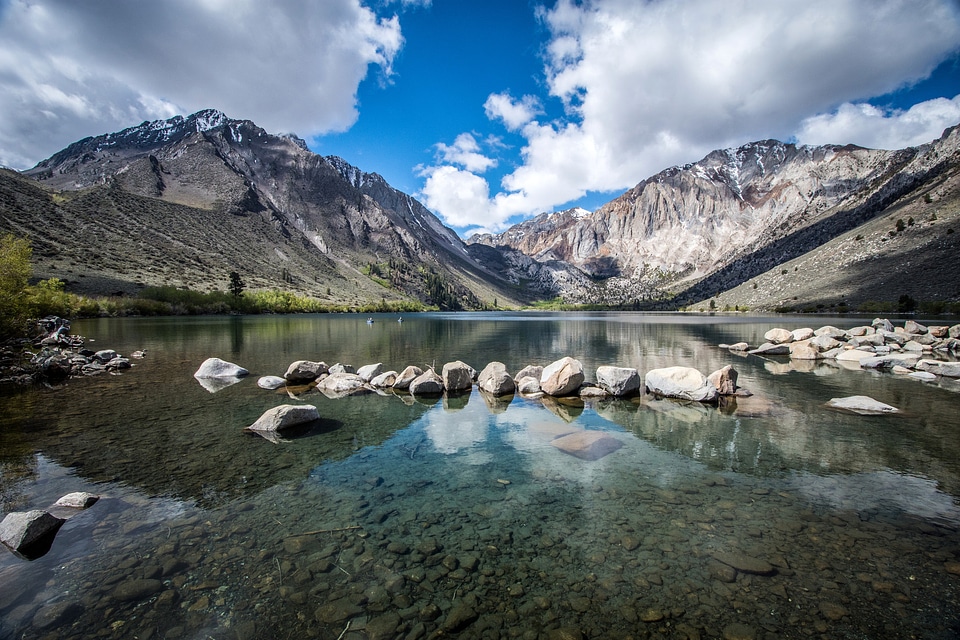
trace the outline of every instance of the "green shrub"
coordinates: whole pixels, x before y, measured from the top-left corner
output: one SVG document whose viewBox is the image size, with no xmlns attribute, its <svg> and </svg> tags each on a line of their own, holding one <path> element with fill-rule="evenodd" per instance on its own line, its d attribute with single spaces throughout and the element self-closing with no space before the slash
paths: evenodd
<svg viewBox="0 0 960 640">
<path fill-rule="evenodd" d="M 31 273 L 30 261 L 32 250 L 28 240 L 8 234 L 0 238 L 0 337 L 8 337 L 14 335 L 22 335 L 26 332 L 27 319 L 30 314 L 29 300 L 25 294 Z"/>
</svg>

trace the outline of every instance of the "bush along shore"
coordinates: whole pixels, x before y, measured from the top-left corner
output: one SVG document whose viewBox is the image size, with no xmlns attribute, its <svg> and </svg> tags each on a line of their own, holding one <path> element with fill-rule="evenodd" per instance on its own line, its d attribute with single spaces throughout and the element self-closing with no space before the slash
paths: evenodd
<svg viewBox="0 0 960 640">
<path fill-rule="evenodd" d="M 135 351 L 128 359 L 111 349 L 92 350 L 85 348 L 85 340 L 82 336 L 70 335 L 70 321 L 56 316 L 48 316 L 36 322 L 40 333 L 32 340 L 22 339 L 7 342 L 0 351 L 0 384 L 17 384 L 21 385 L 40 384 L 54 385 L 62 383 L 70 377 L 115 374 L 132 366 L 131 360 L 145 357 L 145 351 Z"/>
</svg>

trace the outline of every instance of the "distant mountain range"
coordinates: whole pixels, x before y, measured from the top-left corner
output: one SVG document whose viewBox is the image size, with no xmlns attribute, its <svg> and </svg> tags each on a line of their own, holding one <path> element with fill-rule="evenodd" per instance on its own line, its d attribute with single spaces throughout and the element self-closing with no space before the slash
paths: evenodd
<svg viewBox="0 0 960 640">
<path fill-rule="evenodd" d="M 233 120 L 218 111 L 208 110 L 78 141 L 26 172 L 0 171 L 0 231 L 31 237 L 37 277 L 61 277 L 76 292 L 132 294 L 147 285 L 169 284 L 197 289 L 226 289 L 229 271 L 238 271 L 250 287 L 290 290 L 343 304 L 413 298 L 448 309 L 504 307 L 545 299 L 651 308 L 744 306 L 755 309 L 810 305 L 830 308 L 907 295 L 923 300 L 960 300 L 960 274 L 955 266 L 960 226 L 960 128 L 950 129 L 930 144 L 895 152 L 848 146 L 803 147 L 770 140 L 714 152 L 697 163 L 664 170 L 593 212 L 574 210 L 540 215 L 496 235 L 475 236 L 466 243 L 412 197 L 335 156 L 318 156 L 294 135 L 270 135 L 250 121 Z"/>
</svg>

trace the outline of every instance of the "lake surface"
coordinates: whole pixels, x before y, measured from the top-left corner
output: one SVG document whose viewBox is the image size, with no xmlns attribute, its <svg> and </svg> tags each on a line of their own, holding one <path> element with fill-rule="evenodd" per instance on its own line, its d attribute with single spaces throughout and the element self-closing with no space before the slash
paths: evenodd
<svg viewBox="0 0 960 640">
<path fill-rule="evenodd" d="M 92 349 L 146 350 L 148 355 L 122 374 L 75 380 L 58 389 L 0 390 L 0 513 L 45 508 L 67 492 L 89 491 L 103 498 L 66 522 L 48 554 L 31 562 L 0 550 L 0 638 L 531 638 L 958 638 L 960 629 L 960 382 L 921 383 L 897 375 L 733 354 L 716 345 L 744 340 L 756 346 L 769 328 L 869 325 L 870 318 L 524 313 L 381 316 L 334 315 L 90 320 L 73 323 Z M 303 359 L 400 369 L 462 360 L 478 369 L 497 359 L 511 372 L 568 355 L 581 359 L 590 380 L 603 364 L 649 369 L 682 364 L 708 373 L 731 363 L 754 397 L 720 408 L 643 398 L 589 402 L 486 398 L 479 393 L 434 399 L 372 394 L 332 400 L 314 390 L 293 394 L 258 389 L 259 375 L 282 375 L 291 361 Z M 268 409 L 287 402 L 317 405 L 322 422 L 278 444 L 241 431 Z M 604 431 L 622 446 L 599 460 L 577 459 L 550 445 L 556 434 L 583 429 Z M 243 381 L 211 394 L 191 376 L 202 361 L 215 355 L 252 371 Z M 903 410 L 896 416 L 863 417 L 827 410 L 825 401 L 866 394 Z"/>
</svg>

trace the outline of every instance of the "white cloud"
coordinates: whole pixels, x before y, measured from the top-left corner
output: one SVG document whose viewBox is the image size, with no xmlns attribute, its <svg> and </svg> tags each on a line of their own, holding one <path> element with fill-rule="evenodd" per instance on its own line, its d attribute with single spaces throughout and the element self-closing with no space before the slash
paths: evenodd
<svg viewBox="0 0 960 640">
<path fill-rule="evenodd" d="M 957 49 L 960 42 L 960 9 L 953 0 L 742 0 L 661 0 L 655 3 L 626 0 L 558 1 L 554 9 L 539 12 L 551 35 L 544 50 L 546 83 L 550 95 L 564 105 L 564 116 L 550 121 L 504 93 L 491 95 L 485 105 L 488 117 L 522 133 L 522 165 L 502 180 L 503 189 L 481 206 L 473 205 L 478 215 L 470 222 L 488 227 L 504 223 L 510 216 L 551 210 L 587 192 L 625 189 L 671 165 L 697 160 L 712 150 L 770 137 L 789 139 L 799 130 L 811 135 L 830 126 L 839 138 L 830 141 L 845 144 L 854 132 L 841 126 L 848 107 L 818 121 L 810 117 L 835 111 L 838 105 L 882 95 L 927 77 L 937 64 Z M 858 117 L 857 122 L 878 132 L 893 127 L 890 118 Z M 454 212 L 429 204 L 452 225 L 463 225 L 465 208 Z M 896 118 L 905 140 L 907 113 Z M 471 181 L 467 176 L 457 174 L 458 183 Z"/>
<path fill-rule="evenodd" d="M 462 133 L 455 139 L 454 144 L 449 146 L 440 142 L 436 146 L 442 162 L 460 165 L 470 172 L 482 173 L 498 164 L 495 160 L 480 153 L 480 146 L 473 135 L 469 133 Z"/>
<path fill-rule="evenodd" d="M 484 105 L 485 113 L 490 120 L 501 119 L 509 131 L 516 131 L 520 129 L 542 113 L 539 101 L 535 96 L 526 95 L 519 101 L 514 100 L 508 93 L 490 94 Z"/>
<path fill-rule="evenodd" d="M 255 0 L 138 2 L 51 0 L 11 0 L 0 14 L 0 164 L 26 168 L 84 135 L 94 135 L 153 119 L 214 107 L 233 117 L 251 119 L 271 131 L 294 131 L 307 136 L 349 128 L 357 118 L 356 91 L 373 64 L 387 77 L 402 42 L 398 18 L 379 18 L 357 0 L 329 0 L 306 3 L 290 0 L 266 3 Z"/>
<path fill-rule="evenodd" d="M 425 168 L 420 174 L 426 179 L 419 196 L 430 210 L 441 212 L 447 223 L 456 227 L 475 226 L 483 223 L 489 214 L 489 185 L 485 179 L 473 173 L 448 165 Z"/>
<path fill-rule="evenodd" d="M 802 122 L 796 137 L 800 143 L 813 145 L 826 144 L 842 141 L 870 148 L 895 149 L 921 145 L 939 137 L 945 129 L 960 123 L 960 94 L 951 99 L 940 98 L 919 103 L 907 110 L 886 110 L 864 103 L 858 104 L 844 103 L 836 111 L 807 118 Z"/>
</svg>

